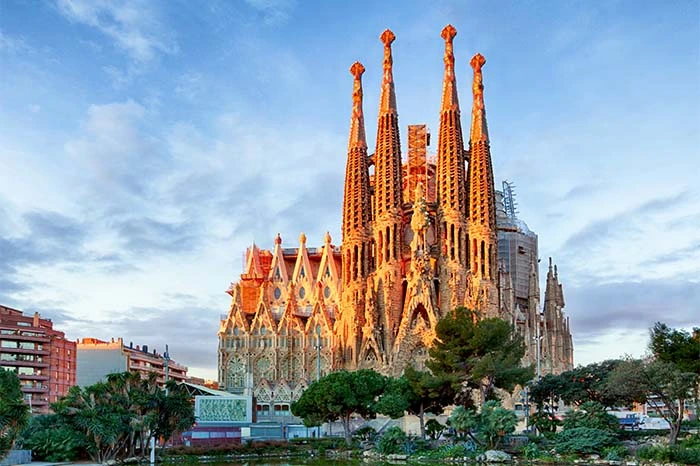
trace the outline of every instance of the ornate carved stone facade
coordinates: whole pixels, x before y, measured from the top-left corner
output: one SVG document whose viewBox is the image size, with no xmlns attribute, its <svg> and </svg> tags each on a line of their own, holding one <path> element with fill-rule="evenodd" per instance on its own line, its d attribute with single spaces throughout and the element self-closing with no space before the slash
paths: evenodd
<svg viewBox="0 0 700 466">
<path fill-rule="evenodd" d="M 362 80 L 364 66 L 356 61 L 350 69 L 353 79 L 352 107 L 342 214 L 342 247 L 334 246 L 328 233 L 321 248 L 307 248 L 303 232 L 297 248 L 284 249 L 279 234 L 271 251 L 252 246 L 247 250 L 245 272 L 228 290 L 233 302 L 219 329 L 219 382 L 224 390 L 255 394 L 260 414 L 282 415 L 311 381 L 331 370 L 373 368 L 385 374 L 399 375 L 408 364 L 423 367 L 438 319 L 459 305 L 474 309 L 483 317 L 500 316 L 516 325 L 528 341 L 527 362 L 531 362 L 537 353 L 529 350 L 541 333 L 542 356 L 558 360 L 546 367 L 557 373 L 573 364 L 573 351 L 567 319 L 562 315 L 563 295 L 555 271 L 547 283 L 544 318 L 540 316 L 535 246 L 527 299 L 518 301 L 508 267 L 497 260 L 500 227 L 496 219 L 496 196 L 485 112 L 482 68 L 486 60 L 478 53 L 470 62 L 473 69 L 473 100 L 470 136 L 466 149 L 462 132 L 453 47 L 456 31 L 450 24 L 441 31 L 445 42 L 443 91 L 436 158 L 428 156 L 429 134 L 424 125 L 409 125 L 408 161 L 402 162 L 397 105 L 392 71 L 394 34 L 389 29 L 380 36 L 385 49 L 375 152 L 368 156 L 364 124 Z"/>
</svg>

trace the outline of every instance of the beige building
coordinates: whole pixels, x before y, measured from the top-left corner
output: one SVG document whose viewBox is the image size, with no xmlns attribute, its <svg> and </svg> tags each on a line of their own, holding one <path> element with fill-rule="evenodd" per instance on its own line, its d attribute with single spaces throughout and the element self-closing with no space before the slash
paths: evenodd
<svg viewBox="0 0 700 466">
<path fill-rule="evenodd" d="M 84 387 L 103 381 L 109 373 L 136 372 L 146 376 L 154 371 L 158 376 L 156 381 L 163 387 L 166 379 L 166 367 L 168 380 L 174 380 L 180 382 L 187 380 L 187 367 L 172 360 L 165 354 L 160 354 L 154 348 L 150 352 L 147 345 L 140 346 L 131 344 L 125 345 L 122 338 L 112 339 L 108 342 L 93 338 L 84 338 L 77 341 L 77 385 Z"/>
<path fill-rule="evenodd" d="M 353 76 L 352 104 L 342 218 L 342 246 L 335 246 L 327 233 L 320 248 L 307 247 L 307 237 L 302 233 L 297 247 L 285 248 L 278 234 L 272 250 L 248 248 L 244 273 L 228 290 L 233 301 L 219 328 L 219 381 L 221 388 L 234 393 L 250 393 L 256 397 L 258 414 L 272 418 L 286 416 L 290 405 L 313 380 L 334 369 L 372 368 L 386 374 L 399 375 L 408 364 L 422 368 L 439 319 L 458 306 L 465 306 L 485 317 L 501 317 L 516 324 L 528 342 L 528 362 L 536 358 L 536 341 L 542 341 L 542 357 L 551 357 L 551 371 L 558 372 L 573 366 L 573 349 L 567 321 L 562 312 L 563 295 L 556 271 L 548 273 L 544 313 L 540 313 L 536 242 L 532 253 L 506 264 L 499 260 L 499 226 L 489 139 L 485 113 L 483 75 L 484 57 L 477 53 L 470 62 L 473 69 L 471 122 L 468 141 L 464 141 L 454 65 L 453 40 L 457 31 L 449 25 L 441 32 L 445 43 L 443 92 L 435 157 L 428 154 L 430 136 L 425 125 L 408 126 L 408 158 L 401 154 L 397 104 L 393 81 L 392 32 L 387 30 L 380 36 L 384 46 L 383 73 L 380 96 L 376 147 L 370 155 L 365 138 L 362 80 L 364 66 L 357 62 L 350 69 Z M 524 261 L 526 286 L 522 286 L 522 272 L 514 285 L 510 270 L 522 271 Z"/>
</svg>

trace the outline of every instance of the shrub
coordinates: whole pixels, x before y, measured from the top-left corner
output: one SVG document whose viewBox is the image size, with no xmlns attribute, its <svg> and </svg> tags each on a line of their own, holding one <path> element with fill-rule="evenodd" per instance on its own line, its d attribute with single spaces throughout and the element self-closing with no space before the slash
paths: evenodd
<svg viewBox="0 0 700 466">
<path fill-rule="evenodd" d="M 600 453 L 604 448 L 614 446 L 618 444 L 618 440 L 612 432 L 606 430 L 583 427 L 578 427 L 562 431 L 555 436 L 555 448 L 558 453 L 587 454 L 596 453 Z"/>
<path fill-rule="evenodd" d="M 87 446 L 87 441 L 83 433 L 77 431 L 63 421 L 59 415 L 42 415 L 31 418 L 29 425 L 23 432 L 19 442 L 22 448 L 32 450 L 34 458 L 54 462 L 71 461 L 85 455 L 85 450 Z"/>
<path fill-rule="evenodd" d="M 438 440 L 447 427 L 435 419 L 429 419 L 425 425 L 425 429 L 426 433 L 431 440 Z"/>
<path fill-rule="evenodd" d="M 370 426 L 364 426 L 354 431 L 352 435 L 353 439 L 360 440 L 358 441 L 372 442 L 376 439 L 377 433 L 375 429 Z"/>
<path fill-rule="evenodd" d="M 399 454 L 406 453 L 406 448 L 407 436 L 399 426 L 395 426 L 386 430 L 377 443 L 377 450 L 382 454 Z"/>
<path fill-rule="evenodd" d="M 562 423 L 553 415 L 555 414 L 541 410 L 534 413 L 530 418 L 530 423 L 537 428 L 538 431 L 548 438 L 553 437 L 557 428 Z"/>
<path fill-rule="evenodd" d="M 602 455 L 604 459 L 611 461 L 620 461 L 628 455 L 628 450 L 623 446 L 619 445 L 617 446 L 609 447 L 602 449 Z"/>
<path fill-rule="evenodd" d="M 471 409 L 465 409 L 461 406 L 456 408 L 452 413 L 448 421 L 458 434 L 457 438 L 466 439 L 468 434 L 475 434 L 480 443 L 489 449 L 496 449 L 501 442 L 504 436 L 513 432 L 517 423 L 517 418 L 514 412 L 502 407 L 499 401 L 491 400 L 484 403 L 480 413 L 476 413 Z"/>
<path fill-rule="evenodd" d="M 521 451 L 522 456 L 526 459 L 535 459 L 540 457 L 541 453 L 540 449 L 537 444 L 533 443 L 528 443 Z"/>
<path fill-rule="evenodd" d="M 606 412 L 604 406 L 596 402 L 586 402 L 581 405 L 579 410 L 568 413 L 564 421 L 563 426 L 564 430 L 582 427 L 616 432 L 620 430 L 618 418 Z"/>
<path fill-rule="evenodd" d="M 651 460 L 661 462 L 674 462 L 683 464 L 694 465 L 700 464 L 700 448 L 688 448 L 681 445 L 673 446 L 647 446 L 637 449 L 636 456 L 641 459 Z"/>
</svg>

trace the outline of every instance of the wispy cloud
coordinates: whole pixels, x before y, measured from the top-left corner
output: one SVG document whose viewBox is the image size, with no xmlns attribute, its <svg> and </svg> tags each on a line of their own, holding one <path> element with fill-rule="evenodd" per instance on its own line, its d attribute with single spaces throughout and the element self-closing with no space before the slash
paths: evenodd
<svg viewBox="0 0 700 466">
<path fill-rule="evenodd" d="M 245 3 L 257 11 L 261 15 L 264 22 L 269 25 L 276 25 L 286 23 L 289 19 L 292 11 L 296 4 L 295 0 L 245 0 Z"/>
<path fill-rule="evenodd" d="M 126 52 L 130 58 L 139 63 L 146 63 L 154 59 L 159 53 L 172 54 L 177 52 L 178 47 L 173 37 L 161 23 L 157 13 L 154 9 L 152 2 L 141 0 L 123 0 L 119 1 L 101 0 L 57 0 L 58 9 L 69 20 L 95 28 L 113 40 L 116 46 Z"/>
<path fill-rule="evenodd" d="M 656 321 L 662 321 L 673 327 L 691 327 L 700 325 L 698 318 L 700 311 L 697 304 L 700 300 L 700 284 L 696 277 L 691 279 L 646 280 L 635 282 L 617 282 L 604 284 L 590 283 L 577 286 L 565 287 L 565 296 L 573 330 L 576 340 L 586 341 L 591 345 L 611 332 L 636 334 L 645 333 Z M 639 342 L 633 350 L 644 346 L 645 342 Z M 620 354 L 624 352 L 624 348 L 620 348 Z"/>
</svg>

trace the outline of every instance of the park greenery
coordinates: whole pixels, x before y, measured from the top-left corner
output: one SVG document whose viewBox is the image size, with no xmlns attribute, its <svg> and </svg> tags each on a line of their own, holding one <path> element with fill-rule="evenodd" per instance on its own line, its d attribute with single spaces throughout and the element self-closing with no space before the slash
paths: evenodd
<svg viewBox="0 0 700 466">
<path fill-rule="evenodd" d="M 573 413 L 586 412 L 595 401 L 604 409 L 650 401 L 660 407 L 659 415 L 670 424 L 669 441 L 672 445 L 678 440 L 687 402 L 693 399 L 697 405 L 698 388 L 700 384 L 700 329 L 695 329 L 693 333 L 672 329 L 658 322 L 650 331 L 650 347 L 651 357 L 644 359 L 627 359 L 610 360 L 578 367 L 557 375 L 547 375 L 530 388 L 530 399 L 537 405 L 537 411 L 532 417 L 533 422 L 541 432 L 552 435 L 560 422 L 555 418 L 552 408 L 560 401 L 579 409 Z"/>
<path fill-rule="evenodd" d="M 381 375 L 372 370 L 344 371 L 333 372 L 311 384 L 291 407 L 292 413 L 301 418 L 306 426 L 315 426 L 337 420 L 342 421 L 346 443 L 351 444 L 350 419 L 354 414 L 370 420 L 380 413 L 394 418 L 403 416 L 406 412 L 417 415 L 420 421 L 421 439 L 426 437 L 424 418 L 426 413 L 440 414 L 446 406 L 457 403 L 466 407 L 473 406 L 474 390 L 483 400 L 495 398 L 494 388 L 502 388 L 510 390 L 518 383 L 523 384 L 533 377 L 532 367 L 522 368 L 520 363 L 525 351 L 524 343 L 507 322 L 495 318 L 476 320 L 473 312 L 463 308 L 457 308 L 454 312 L 441 320 L 436 327 L 436 340 L 430 351 L 430 359 L 427 364 L 430 371 L 407 369 L 400 378 L 395 379 Z"/>
<path fill-rule="evenodd" d="M 700 330 L 689 333 L 658 323 L 650 330 L 649 357 L 641 360 L 629 358 L 612 360 L 577 367 L 558 375 L 547 375 L 536 382 L 532 368 L 519 366 L 525 351 L 522 340 L 507 322 L 497 319 L 476 319 L 472 312 L 460 307 L 437 324 L 436 337 L 424 370 L 409 368 L 399 377 L 389 377 L 368 369 L 333 372 L 312 383 L 290 409 L 309 427 L 337 420 L 343 424 L 343 439 L 299 439 L 287 442 L 256 442 L 199 447 L 172 447 L 162 453 L 168 461 L 178 463 L 187 455 L 304 455 L 311 451 L 372 449 L 380 453 L 416 455 L 427 460 L 475 457 L 488 450 L 506 449 L 525 458 L 559 462 L 594 455 L 616 462 L 630 455 L 629 442 L 634 441 L 638 460 L 700 465 L 700 435 L 682 431 L 689 422 L 682 419 L 686 403 L 697 399 L 700 376 Z M 134 374 L 110 374 L 105 381 L 86 388 L 73 387 L 65 397 L 52 405 L 53 414 L 33 417 L 18 439 L 19 446 L 32 449 L 35 458 L 53 461 L 65 461 L 88 457 L 97 463 L 146 455 L 150 439 L 168 440 L 174 432 L 186 430 L 195 422 L 191 398 L 182 387 L 170 381 L 165 391 L 156 386 L 154 375 L 146 379 Z M 28 416 L 16 374 L 0 370 L 0 454 L 10 449 L 26 422 Z M 649 400 L 656 402 L 672 429 L 660 432 L 625 431 L 609 410 Z M 514 447 L 511 441 L 519 418 L 500 403 L 499 394 L 510 392 L 518 385 L 528 387 L 529 399 L 537 409 L 530 419 L 538 434 L 530 432 L 527 444 Z M 400 427 L 389 427 L 379 433 L 367 425 L 352 433 L 351 420 L 358 416 L 368 421 L 379 414 L 397 419 L 407 413 L 419 417 L 420 435 L 406 434 Z M 667 444 L 643 443 L 645 438 L 658 434 L 667 435 Z M 557 409 L 561 402 L 572 408 L 563 419 Z M 451 405 L 451 414 L 445 423 L 440 422 L 438 416 Z"/>
<path fill-rule="evenodd" d="M 22 447 L 33 450 L 35 457 L 53 461 L 64 461 L 86 456 L 99 463 L 130 457 L 146 456 L 151 438 L 167 441 L 174 432 L 188 429 L 194 422 L 194 412 L 189 395 L 181 386 L 171 381 L 166 384 L 167 392 L 157 385 L 155 373 L 144 379 L 139 374 L 126 372 L 108 375 L 106 381 L 83 388 L 75 386 L 71 388 L 67 395 L 52 405 L 53 414 L 34 417 L 22 436 Z"/>
<path fill-rule="evenodd" d="M 0 459 L 4 458 L 13 447 L 18 436 L 27 423 L 29 412 L 29 408 L 23 401 L 23 394 L 21 390 L 20 381 L 16 373 L 0 368 Z"/>
</svg>

